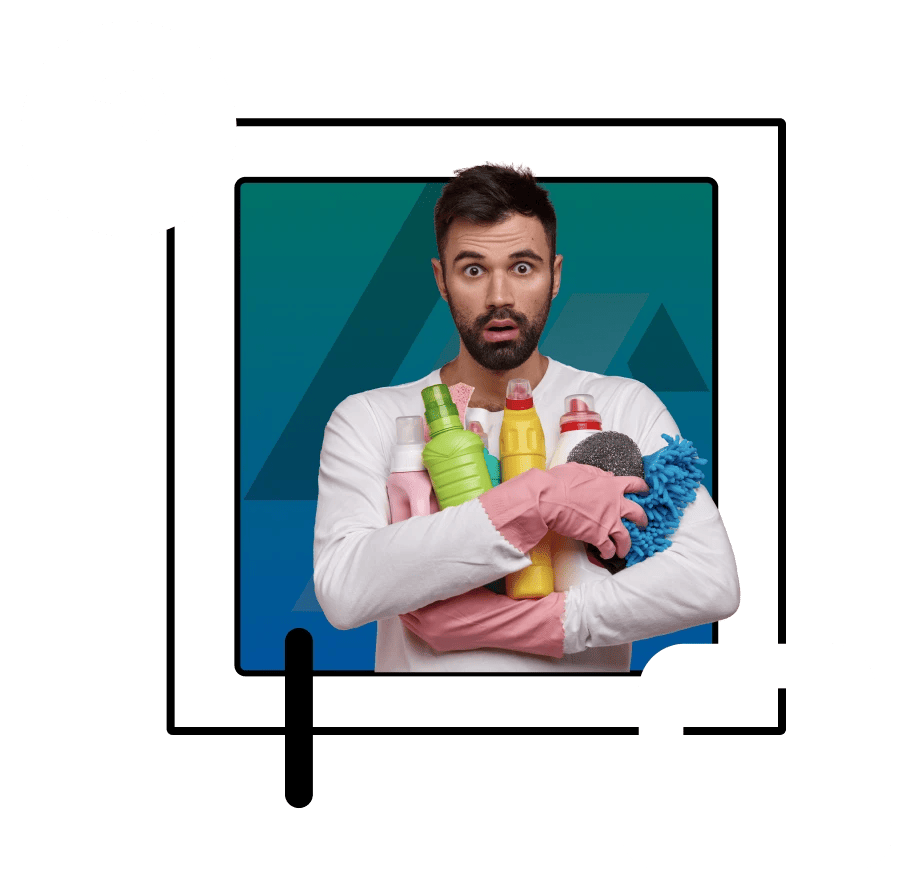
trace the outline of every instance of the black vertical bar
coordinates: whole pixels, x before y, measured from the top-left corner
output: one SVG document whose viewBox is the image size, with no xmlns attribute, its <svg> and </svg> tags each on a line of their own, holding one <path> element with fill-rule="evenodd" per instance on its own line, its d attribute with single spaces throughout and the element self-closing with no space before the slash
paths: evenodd
<svg viewBox="0 0 902 895">
<path fill-rule="evenodd" d="M 780 442 L 778 446 L 779 496 L 780 528 L 777 575 L 777 643 L 786 643 L 786 119 L 780 119 L 777 124 L 777 257 L 778 319 L 777 351 L 779 374 L 777 380 L 777 393 L 779 397 L 779 420 Z M 782 734 L 786 734 L 786 689 L 782 687 L 777 692 L 777 726 Z"/>
<path fill-rule="evenodd" d="M 169 228 L 166 235 L 167 285 L 166 316 L 166 548 L 166 576 L 167 598 L 166 620 L 167 630 L 166 659 L 166 687 L 167 731 L 172 734 L 175 728 L 174 697 L 174 289 L 174 228 Z"/>
<path fill-rule="evenodd" d="M 313 793 L 313 642 L 311 634 L 304 628 L 296 628 L 289 631 L 285 640 L 285 798 L 290 805 L 297 808 L 305 807 L 311 802 Z"/>
<path fill-rule="evenodd" d="M 786 217 L 786 122 L 781 120 L 778 125 L 778 421 L 778 496 L 778 644 L 786 644 L 786 485 L 785 458 L 786 420 L 786 235 L 785 231 Z"/>
</svg>

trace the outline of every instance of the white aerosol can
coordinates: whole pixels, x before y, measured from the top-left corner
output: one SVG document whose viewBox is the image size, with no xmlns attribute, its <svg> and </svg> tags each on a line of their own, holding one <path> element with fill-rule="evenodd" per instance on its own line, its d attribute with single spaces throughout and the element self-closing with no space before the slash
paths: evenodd
<svg viewBox="0 0 902 895">
<path fill-rule="evenodd" d="M 547 466 L 550 469 L 567 462 L 567 458 L 575 446 L 588 437 L 602 430 L 601 416 L 595 411 L 593 396 L 586 394 L 576 394 L 565 397 L 564 412 L 560 420 L 560 436 L 553 454 Z M 583 542 L 556 535 L 552 547 L 552 559 L 555 591 L 565 591 L 571 587 L 594 578 L 611 576 L 610 572 L 590 559 Z"/>
</svg>

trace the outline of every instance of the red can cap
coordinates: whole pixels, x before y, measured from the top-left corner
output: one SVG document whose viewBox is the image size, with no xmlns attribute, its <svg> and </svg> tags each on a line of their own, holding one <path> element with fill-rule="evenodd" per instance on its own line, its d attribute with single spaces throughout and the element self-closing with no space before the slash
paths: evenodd
<svg viewBox="0 0 902 895">
<path fill-rule="evenodd" d="M 531 386 L 528 379 L 511 379 L 508 383 L 507 387 L 505 407 L 511 409 L 518 410 L 531 408 L 534 406 Z"/>
<path fill-rule="evenodd" d="M 594 409 L 594 398 L 588 394 L 569 395 L 565 400 L 565 411 L 560 420 L 561 432 L 586 429 L 595 430 L 601 430 L 601 417 Z"/>
</svg>

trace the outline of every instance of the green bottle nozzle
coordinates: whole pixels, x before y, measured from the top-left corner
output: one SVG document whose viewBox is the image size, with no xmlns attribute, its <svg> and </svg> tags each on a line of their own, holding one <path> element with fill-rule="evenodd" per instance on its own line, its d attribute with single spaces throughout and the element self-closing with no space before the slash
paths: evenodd
<svg viewBox="0 0 902 895">
<path fill-rule="evenodd" d="M 424 388 L 421 392 L 424 404 L 426 421 L 429 427 L 430 437 L 434 437 L 442 432 L 451 429 L 464 429 L 457 408 L 446 385 L 442 384 Z"/>
</svg>

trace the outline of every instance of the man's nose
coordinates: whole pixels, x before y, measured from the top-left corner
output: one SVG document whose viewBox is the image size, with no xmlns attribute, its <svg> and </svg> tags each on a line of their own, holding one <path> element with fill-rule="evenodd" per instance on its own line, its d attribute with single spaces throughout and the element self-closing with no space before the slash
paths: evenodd
<svg viewBox="0 0 902 895">
<path fill-rule="evenodd" d="M 495 271 L 488 279 L 488 293 L 486 297 L 487 306 L 493 308 L 505 306 L 513 304 L 513 293 L 509 279 L 504 271 Z"/>
</svg>

